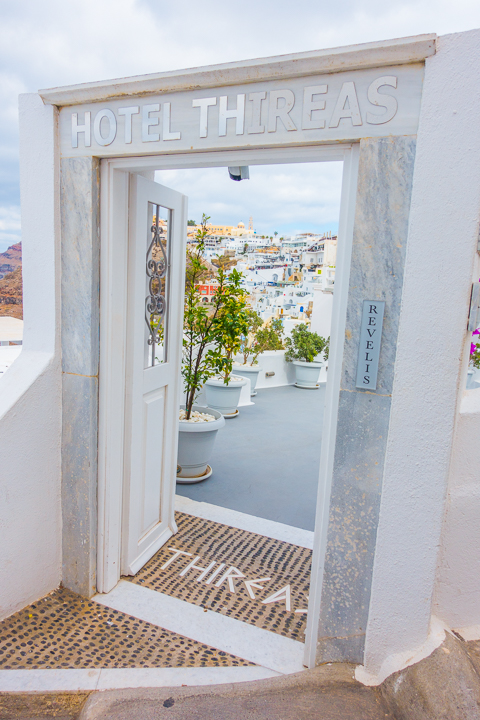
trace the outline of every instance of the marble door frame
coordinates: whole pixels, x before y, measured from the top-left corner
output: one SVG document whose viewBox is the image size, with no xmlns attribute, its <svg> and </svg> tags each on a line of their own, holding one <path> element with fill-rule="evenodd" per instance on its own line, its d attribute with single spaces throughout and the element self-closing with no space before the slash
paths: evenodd
<svg viewBox="0 0 480 720">
<path fill-rule="evenodd" d="M 128 173 L 148 174 L 163 168 L 344 160 L 339 252 L 333 320 L 339 332 L 332 340 L 330 380 L 327 395 L 313 559 L 309 617 L 306 635 L 306 665 L 311 667 L 320 662 L 336 660 L 363 662 L 389 424 L 415 151 L 416 136 L 388 136 L 332 146 L 286 147 L 98 160 L 92 156 L 61 159 L 62 258 L 63 442 L 63 529 L 64 585 L 86 596 L 112 588 L 118 578 L 119 541 L 121 529 L 122 430 L 124 373 L 121 329 L 125 327 L 125 258 Z M 387 300 L 377 390 L 369 393 L 355 388 L 355 368 L 358 351 L 361 307 L 364 299 Z"/>
<path fill-rule="evenodd" d="M 126 383 L 124 359 L 126 303 L 128 178 L 131 172 L 151 173 L 153 169 L 225 166 L 229 164 L 261 164 L 344 161 L 344 169 L 339 234 L 342 238 L 336 277 L 335 310 L 339 331 L 332 345 L 332 361 L 327 402 L 325 428 L 334 427 L 338 403 L 343 333 L 342 328 L 345 322 L 358 159 L 358 144 L 347 144 L 334 147 L 326 146 L 209 153 L 194 153 L 186 155 L 103 160 L 101 164 L 101 198 L 100 287 L 100 348 L 98 452 L 98 529 L 97 552 L 97 587 L 99 592 L 109 592 L 120 579 L 119 560 L 120 556 L 122 507 L 123 405 Z M 321 496 L 327 505 L 332 474 L 335 433 L 330 432 L 322 450 Z M 317 533 L 318 541 L 325 543 L 325 533 Z"/>
</svg>

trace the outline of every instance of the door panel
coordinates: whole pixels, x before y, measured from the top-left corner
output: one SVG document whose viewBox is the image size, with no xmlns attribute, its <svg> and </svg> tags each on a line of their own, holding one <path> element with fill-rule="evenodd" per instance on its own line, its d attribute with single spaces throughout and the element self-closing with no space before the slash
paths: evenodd
<svg viewBox="0 0 480 720">
<path fill-rule="evenodd" d="M 174 510 L 178 432 L 178 407 L 183 314 L 187 205 L 185 196 L 139 176 L 133 175 L 130 182 L 128 296 L 126 378 L 125 479 L 122 534 L 122 574 L 135 574 L 175 531 Z"/>
<path fill-rule="evenodd" d="M 144 430 L 145 448 L 144 501 L 142 531 L 142 536 L 161 520 L 161 491 L 162 469 L 158 461 L 158 450 L 159 438 L 165 437 L 163 432 L 165 405 L 165 388 L 160 388 L 159 390 L 155 390 L 144 397 L 145 406 L 144 411 L 144 418 L 145 426 Z M 163 447 L 159 450 L 163 455 Z"/>
</svg>

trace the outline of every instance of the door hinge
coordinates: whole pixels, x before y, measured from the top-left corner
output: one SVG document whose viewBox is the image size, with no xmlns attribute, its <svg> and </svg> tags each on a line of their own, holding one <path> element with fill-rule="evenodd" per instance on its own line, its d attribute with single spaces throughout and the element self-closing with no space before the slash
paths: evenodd
<svg viewBox="0 0 480 720">
<path fill-rule="evenodd" d="M 472 285 L 470 304 L 468 324 L 467 329 L 471 332 L 477 329 L 480 325 L 480 282 L 471 283 Z"/>
</svg>

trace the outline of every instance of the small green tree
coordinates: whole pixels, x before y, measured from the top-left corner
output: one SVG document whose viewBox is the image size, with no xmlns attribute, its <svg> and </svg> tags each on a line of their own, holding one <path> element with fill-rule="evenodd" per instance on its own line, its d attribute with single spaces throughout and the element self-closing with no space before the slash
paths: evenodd
<svg viewBox="0 0 480 720">
<path fill-rule="evenodd" d="M 219 374 L 223 376 L 224 383 L 228 385 L 231 375 L 234 355 L 240 351 L 242 336 L 247 333 L 249 322 L 247 304 L 247 294 L 241 283 L 243 275 L 234 268 L 228 276 L 223 279 L 222 287 L 216 293 L 216 300 L 218 294 L 219 309 L 215 321 L 217 336 L 216 368 Z M 223 268 L 218 273 L 223 275 Z"/>
<path fill-rule="evenodd" d="M 247 308 L 246 313 L 247 313 L 248 325 L 246 333 L 241 336 L 240 341 L 240 352 L 242 352 L 244 364 L 247 364 L 248 358 L 252 351 L 252 344 L 255 340 L 256 335 L 258 331 L 263 325 L 263 321 L 259 314 L 251 308 Z"/>
<path fill-rule="evenodd" d="M 203 213 L 201 226 L 197 230 L 195 247 L 187 249 L 187 260 L 185 284 L 184 325 L 182 374 L 184 385 L 186 412 L 186 420 L 190 419 L 195 398 L 207 379 L 216 374 L 219 358 L 221 354 L 219 347 L 220 343 L 218 317 L 225 299 L 225 287 L 228 279 L 222 267 L 219 271 L 217 278 L 217 291 L 209 306 L 204 305 L 198 287 L 208 270 L 203 259 L 205 239 L 209 234 L 207 224 L 210 218 Z"/>
<path fill-rule="evenodd" d="M 187 223 L 188 226 L 195 226 L 196 224 L 197 223 L 193 220 L 188 220 Z"/>
<path fill-rule="evenodd" d="M 285 359 L 288 363 L 294 360 L 299 360 L 307 362 L 313 362 L 316 356 L 323 352 L 324 359 L 328 359 L 329 345 L 330 338 L 325 338 L 309 330 L 307 324 L 301 323 L 292 330 L 291 337 L 286 339 L 285 343 L 287 347 L 287 351 L 285 355 Z"/>
<path fill-rule="evenodd" d="M 259 355 L 264 352 L 271 351 L 280 350 L 284 348 L 283 341 L 283 326 L 282 321 L 278 318 L 272 319 L 268 325 L 259 329 L 256 333 L 251 346 L 252 360 L 252 365 L 256 363 Z"/>
</svg>

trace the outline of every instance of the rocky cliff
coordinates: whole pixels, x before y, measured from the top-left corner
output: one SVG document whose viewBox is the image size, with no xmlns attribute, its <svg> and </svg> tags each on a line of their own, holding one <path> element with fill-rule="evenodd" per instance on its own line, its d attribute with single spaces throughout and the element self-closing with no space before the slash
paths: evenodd
<svg viewBox="0 0 480 720">
<path fill-rule="evenodd" d="M 12 273 L 22 264 L 22 248 L 21 243 L 16 243 L 8 248 L 4 253 L 0 253 L 0 280 L 5 274 Z"/>
<path fill-rule="evenodd" d="M 9 247 L 5 252 L 0 254 L 0 316 L 8 316 L 23 319 L 23 294 L 21 242 Z"/>
</svg>

